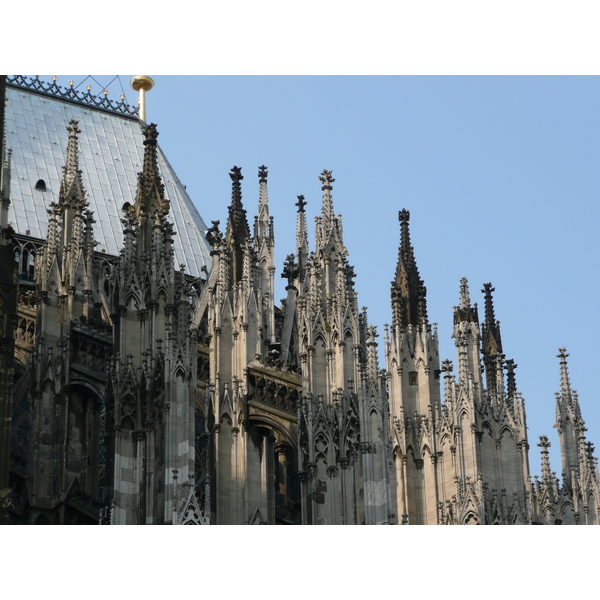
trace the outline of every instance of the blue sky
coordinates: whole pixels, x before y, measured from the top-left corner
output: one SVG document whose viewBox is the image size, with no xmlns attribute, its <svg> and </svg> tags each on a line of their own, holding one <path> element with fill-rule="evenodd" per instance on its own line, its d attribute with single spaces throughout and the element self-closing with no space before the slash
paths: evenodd
<svg viewBox="0 0 600 600">
<path fill-rule="evenodd" d="M 560 476 L 561 466 L 555 419 L 555 393 L 559 388 L 558 347 L 567 347 L 572 387 L 578 391 L 590 442 L 600 441 L 600 412 L 596 406 L 594 349 L 600 334 L 597 315 L 599 249 L 598 160 L 600 81 L 597 77 L 301 76 L 152 76 L 157 84 L 147 95 L 147 120 L 158 124 L 160 144 L 208 225 L 213 219 L 225 224 L 232 189 L 228 172 L 235 164 L 243 169 L 243 201 L 251 223 L 258 203 L 258 166 L 268 166 L 269 205 L 275 223 L 276 259 L 280 269 L 286 255 L 295 250 L 296 196 L 305 194 L 310 235 L 322 199 L 318 176 L 324 168 L 334 171 L 334 209 L 341 214 L 350 263 L 356 266 L 359 301 L 380 333 L 380 361 L 383 367 L 383 325 L 390 322 L 390 282 L 394 275 L 399 238 L 398 210 L 405 208 L 411 212 L 411 238 L 422 278 L 427 287 L 429 321 L 438 324 L 441 357 L 457 362 L 451 332 L 453 308 L 458 302 L 459 280 L 468 277 L 472 302 L 478 302 L 483 320 L 483 283 L 492 282 L 505 354 L 517 362 L 517 387 L 526 400 L 532 474 L 539 473 L 538 436 L 550 436 L 552 467 Z M 110 84 L 112 98 L 124 87 L 130 103 L 136 101 L 129 74 Z M 105 76 L 90 82 L 98 91 L 113 78 Z M 284 283 L 277 272 L 278 299 L 285 297 Z M 65 85 L 72 76 L 63 76 L 57 83 Z"/>
</svg>

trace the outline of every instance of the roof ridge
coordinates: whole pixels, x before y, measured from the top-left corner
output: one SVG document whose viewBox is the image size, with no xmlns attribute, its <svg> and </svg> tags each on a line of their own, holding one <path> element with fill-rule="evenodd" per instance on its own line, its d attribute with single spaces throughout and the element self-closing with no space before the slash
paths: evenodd
<svg viewBox="0 0 600 600">
<path fill-rule="evenodd" d="M 127 104 L 125 95 L 121 93 L 119 102 L 108 99 L 108 91 L 105 87 L 100 94 L 96 95 L 92 94 L 90 85 L 86 86 L 87 92 L 79 91 L 75 88 L 75 82 L 69 80 L 70 88 L 64 88 L 56 83 L 57 77 L 52 75 L 53 83 L 42 81 L 39 76 L 29 77 L 18 75 L 14 76 L 7 76 L 6 82 L 8 86 L 23 88 L 34 92 L 75 103 L 125 116 L 138 118 L 138 108 L 132 105 Z"/>
</svg>

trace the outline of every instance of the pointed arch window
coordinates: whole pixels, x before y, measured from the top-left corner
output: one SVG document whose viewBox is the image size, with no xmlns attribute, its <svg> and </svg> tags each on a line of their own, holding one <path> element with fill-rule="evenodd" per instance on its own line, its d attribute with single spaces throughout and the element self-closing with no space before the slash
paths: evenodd
<svg viewBox="0 0 600 600">
<path fill-rule="evenodd" d="M 18 256 L 19 266 L 19 279 L 22 281 L 26 281 L 33 282 L 35 279 L 35 268 L 36 248 L 31 244 L 25 244 L 20 254 L 16 253 L 16 259 Z"/>
</svg>

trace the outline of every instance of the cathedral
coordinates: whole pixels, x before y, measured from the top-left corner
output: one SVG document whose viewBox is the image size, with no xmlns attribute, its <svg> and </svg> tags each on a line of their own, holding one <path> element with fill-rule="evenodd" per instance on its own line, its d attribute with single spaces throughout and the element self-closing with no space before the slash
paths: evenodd
<svg viewBox="0 0 600 600">
<path fill-rule="evenodd" d="M 231 195 L 226 215 L 206 225 L 160 147 L 158 126 L 146 123 L 143 99 L 153 80 L 136 77 L 141 102 L 139 109 L 118 101 L 34 78 L 1 76 L 0 81 L 1 166 L 0 263 L 0 523 L 4 524 L 281 524 L 600 524 L 600 482 L 598 465 L 569 376 L 566 349 L 558 349 L 560 388 L 555 401 L 562 467 L 560 479 L 550 467 L 548 437 L 528 441 L 525 404 L 515 385 L 515 361 L 507 357 L 495 313 L 492 283 L 483 284 L 483 314 L 479 314 L 466 278 L 457 283 L 458 305 L 454 310 L 455 364 L 439 357 L 437 329 L 428 320 L 426 287 L 417 267 L 418 250 L 411 244 L 409 210 L 398 212 L 400 243 L 391 289 L 391 323 L 380 336 L 359 304 L 341 220 L 333 208 L 333 172 L 324 169 L 319 177 L 322 201 L 313 236 L 308 227 L 303 196 L 296 198 L 296 240 L 283 240 L 291 252 L 282 266 L 274 262 L 275 226 L 269 211 L 267 166 L 250 173 L 235 165 L 230 171 Z M 540 447 L 541 476 L 530 476 L 530 450 Z M 275 303 L 275 277 L 286 280 L 286 298 Z"/>
</svg>

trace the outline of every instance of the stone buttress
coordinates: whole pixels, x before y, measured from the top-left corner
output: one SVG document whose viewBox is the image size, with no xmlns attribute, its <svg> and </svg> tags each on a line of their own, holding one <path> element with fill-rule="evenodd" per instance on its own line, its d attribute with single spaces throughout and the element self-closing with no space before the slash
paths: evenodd
<svg viewBox="0 0 600 600">
<path fill-rule="evenodd" d="M 438 494 L 438 481 L 437 464 L 438 452 L 435 428 L 440 402 L 439 379 L 440 370 L 437 331 L 428 323 L 426 303 L 426 289 L 418 271 L 413 248 L 410 242 L 409 223 L 410 213 L 403 209 L 399 214 L 401 239 L 395 278 L 391 285 L 392 309 L 392 325 L 386 336 L 385 350 L 389 392 L 391 442 L 393 446 L 393 458 L 392 477 L 395 501 L 395 512 L 399 523 L 427 523 L 436 521 Z"/>
<path fill-rule="evenodd" d="M 375 328 L 368 326 L 366 311 L 360 312 L 354 284 L 354 269 L 349 265 L 343 239 L 341 217 L 334 215 L 331 191 L 334 180 L 330 171 L 323 171 L 320 177 L 323 194 L 321 215 L 316 218 L 315 251 L 308 255 L 303 197 L 298 197 L 297 264 L 289 260 L 286 269 L 289 279 L 287 307 L 296 307 L 295 323 L 302 377 L 302 395 L 299 413 L 299 460 L 302 491 L 303 522 L 314 524 L 373 524 L 389 522 L 390 509 L 386 475 L 387 463 L 387 437 L 384 424 L 387 418 L 383 383 L 377 364 Z"/>
<path fill-rule="evenodd" d="M 56 509 L 55 522 L 70 522 L 66 503 L 76 495 L 80 501 L 101 500 L 105 483 L 104 473 L 105 463 L 100 445 L 103 431 L 105 379 L 101 372 L 88 377 L 84 372 L 91 354 L 103 361 L 107 355 L 110 339 L 101 315 L 98 267 L 94 258 L 93 217 L 89 210 L 78 161 L 78 122 L 72 120 L 67 128 L 69 133 L 66 161 L 57 202 L 50 203 L 47 239 L 36 260 L 36 338 L 32 354 L 31 401 L 33 439 L 31 458 L 33 465 L 30 498 L 37 511 L 33 516 L 43 522 L 48 511 Z"/>
<path fill-rule="evenodd" d="M 124 244 L 115 272 L 111 315 L 114 325 L 113 352 L 109 370 L 110 452 L 112 459 L 112 522 L 132 524 L 172 523 L 178 520 L 179 498 L 194 487 L 194 414 L 196 391 L 196 331 L 190 329 L 191 314 L 190 291 L 182 266 L 178 271 L 174 266 L 173 225 L 168 221 L 169 203 L 165 198 L 157 163 L 157 132 L 154 123 L 144 128 L 145 144 L 143 170 L 138 176 L 136 202 L 124 206 Z"/>
<path fill-rule="evenodd" d="M 231 171 L 232 197 L 225 235 L 218 230 L 219 222 L 214 222 L 207 238 L 213 247 L 213 270 L 207 285 L 207 293 L 196 314 L 195 321 L 205 324 L 210 348 L 210 389 L 206 401 L 212 463 L 212 512 L 215 522 L 221 524 L 257 524 L 294 523 L 300 520 L 296 461 L 297 443 L 297 405 L 301 383 L 296 369 L 281 357 L 282 312 L 274 305 L 274 230 L 268 207 L 267 169 L 262 165 L 259 170 L 259 203 L 252 236 L 242 201 L 242 170 L 235 166 Z"/>
</svg>

